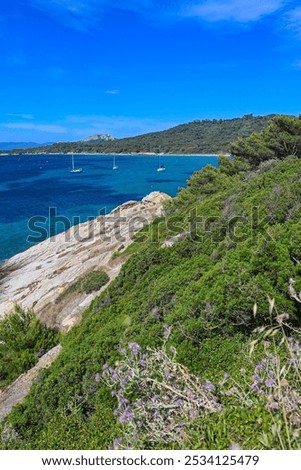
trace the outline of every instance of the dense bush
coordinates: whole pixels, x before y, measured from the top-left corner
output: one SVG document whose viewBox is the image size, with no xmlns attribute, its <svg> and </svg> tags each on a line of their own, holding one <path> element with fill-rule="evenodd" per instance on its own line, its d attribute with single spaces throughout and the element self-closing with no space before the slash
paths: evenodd
<svg viewBox="0 0 301 470">
<path fill-rule="evenodd" d="M 236 141 L 231 144 L 231 153 L 247 161 L 253 166 L 258 166 L 261 162 L 276 158 L 282 160 L 289 156 L 294 156 L 301 157 L 301 115 L 297 118 L 292 116 L 287 116 L 274 116 L 269 123 L 267 127 L 260 132 L 253 132 L 248 138 L 244 139 L 240 137 Z"/>
<path fill-rule="evenodd" d="M 92 271 L 87 274 L 68 286 L 59 296 L 56 301 L 57 303 L 70 294 L 75 293 L 84 293 L 88 294 L 94 291 L 100 290 L 109 280 L 109 276 L 105 272 L 101 271 Z"/>
<path fill-rule="evenodd" d="M 0 321 L 0 388 L 2 388 L 10 383 L 22 373 L 29 369 L 36 364 L 41 356 L 58 343 L 58 337 L 57 333 L 42 325 L 32 311 L 25 311 L 16 305 L 15 312 Z"/>
</svg>

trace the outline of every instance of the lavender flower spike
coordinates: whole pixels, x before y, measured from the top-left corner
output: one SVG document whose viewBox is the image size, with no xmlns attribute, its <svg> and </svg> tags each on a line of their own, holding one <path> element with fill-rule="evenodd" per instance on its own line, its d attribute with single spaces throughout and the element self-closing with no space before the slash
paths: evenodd
<svg viewBox="0 0 301 470">
<path fill-rule="evenodd" d="M 129 348 L 132 352 L 134 356 L 137 356 L 140 351 L 141 353 L 141 348 L 138 343 L 134 342 L 130 342 L 129 344 Z"/>
<path fill-rule="evenodd" d="M 207 380 L 204 384 L 204 388 L 205 388 L 210 391 L 215 391 L 216 388 L 214 384 L 211 382 Z"/>
</svg>

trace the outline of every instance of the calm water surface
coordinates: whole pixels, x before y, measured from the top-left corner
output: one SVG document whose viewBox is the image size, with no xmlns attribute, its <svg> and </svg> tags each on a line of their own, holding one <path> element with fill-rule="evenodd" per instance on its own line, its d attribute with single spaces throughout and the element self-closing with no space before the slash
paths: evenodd
<svg viewBox="0 0 301 470">
<path fill-rule="evenodd" d="M 28 227 L 28 221 L 33 217 L 37 216 L 48 217 L 50 208 L 56 208 L 58 215 L 67 217 L 74 223 L 77 216 L 82 223 L 90 217 L 98 216 L 100 212 L 107 212 L 128 200 L 139 200 L 152 191 L 163 191 L 174 197 L 180 187 L 186 186 L 187 179 L 195 172 L 207 164 L 217 165 L 217 157 L 173 156 L 160 156 L 160 163 L 167 167 L 165 172 L 156 172 L 159 163 L 157 156 L 116 156 L 117 170 L 112 170 L 113 160 L 112 156 L 75 155 L 75 167 L 83 167 L 83 173 L 71 174 L 71 157 L 66 155 L 26 155 L 24 156 L 0 156 L 0 262 L 32 246 L 27 240 L 28 236 L 33 234 Z M 63 229 L 57 224 L 58 231 Z"/>
</svg>

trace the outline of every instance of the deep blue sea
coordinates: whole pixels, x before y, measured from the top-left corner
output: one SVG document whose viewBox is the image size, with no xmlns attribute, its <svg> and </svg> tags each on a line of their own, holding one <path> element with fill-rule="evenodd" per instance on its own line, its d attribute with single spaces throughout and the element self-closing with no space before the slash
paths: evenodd
<svg viewBox="0 0 301 470">
<path fill-rule="evenodd" d="M 27 224 L 34 217 L 41 216 L 40 226 L 43 227 L 43 238 L 50 235 L 47 223 L 50 208 L 59 216 L 66 216 L 74 223 L 87 221 L 87 219 L 109 211 L 128 200 L 139 200 L 152 191 L 161 191 L 173 196 L 177 194 L 179 187 L 184 187 L 188 178 L 195 172 L 207 164 L 217 165 L 217 157 L 175 156 L 160 156 L 160 163 L 166 167 L 166 172 L 156 172 L 159 163 L 157 156 L 116 156 L 117 170 L 112 170 L 113 156 L 75 155 L 75 167 L 83 167 L 83 173 L 71 174 L 71 157 L 67 155 L 25 155 L 23 156 L 0 156 L 0 262 L 32 246 L 27 240 L 28 236 L 33 234 Z M 62 224 L 56 224 L 59 232 L 63 228 Z"/>
</svg>

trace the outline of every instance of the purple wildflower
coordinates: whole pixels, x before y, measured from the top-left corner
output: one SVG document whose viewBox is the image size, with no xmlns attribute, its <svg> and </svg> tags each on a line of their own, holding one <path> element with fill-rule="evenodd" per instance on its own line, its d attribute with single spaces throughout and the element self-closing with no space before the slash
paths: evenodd
<svg viewBox="0 0 301 470">
<path fill-rule="evenodd" d="M 182 400 L 180 399 L 178 399 L 174 402 L 175 406 L 179 407 L 182 403 Z"/>
<path fill-rule="evenodd" d="M 127 410 L 125 410 L 122 414 L 119 419 L 120 423 L 124 423 L 133 421 L 134 416 L 133 413 Z"/>
<path fill-rule="evenodd" d="M 208 381 L 207 380 L 204 384 L 204 388 L 205 388 L 210 391 L 215 391 L 216 387 L 215 386 L 212 382 Z"/>
<path fill-rule="evenodd" d="M 125 389 L 126 383 L 127 385 L 127 380 L 124 378 L 123 377 L 120 381 L 120 387 L 123 389 Z"/>
<path fill-rule="evenodd" d="M 123 440 L 122 438 L 118 438 L 113 441 L 113 447 L 112 445 L 113 449 L 111 450 L 115 450 L 118 449 Z"/>
<path fill-rule="evenodd" d="M 258 392 L 260 389 L 257 383 L 255 383 L 251 385 L 251 389 L 256 392 Z"/>
<path fill-rule="evenodd" d="M 279 408 L 279 403 L 278 403 L 274 401 L 269 403 L 266 406 L 267 409 L 274 410 L 278 410 Z"/>
<path fill-rule="evenodd" d="M 267 359 L 265 358 L 263 359 L 256 365 L 255 370 L 256 372 L 263 369 L 266 365 L 267 363 Z"/>
<path fill-rule="evenodd" d="M 256 372 L 254 375 L 253 373 L 252 380 L 255 384 L 256 383 L 262 383 L 262 379 Z"/>
<path fill-rule="evenodd" d="M 95 378 L 95 382 L 97 382 L 97 384 L 100 380 L 100 374 L 98 373 L 96 373 Z"/>
<path fill-rule="evenodd" d="M 232 444 L 231 442 L 230 449 L 233 450 L 240 450 L 241 448 L 238 443 L 234 442 Z"/>
<path fill-rule="evenodd" d="M 134 356 L 137 356 L 140 351 L 141 353 L 141 348 L 138 343 L 134 342 L 130 342 L 132 343 L 129 343 L 129 348 L 132 352 Z"/>
<path fill-rule="evenodd" d="M 169 325 L 165 324 L 163 326 L 163 337 L 167 339 L 167 337 L 168 339 L 171 333 L 171 327 Z"/>
<path fill-rule="evenodd" d="M 276 358 L 273 354 L 269 353 L 268 356 L 268 358 L 272 360 L 274 362 L 276 362 Z"/>
<path fill-rule="evenodd" d="M 273 384 L 274 386 L 276 382 L 275 381 L 273 378 L 269 377 L 266 381 L 266 386 L 269 388 L 273 387 Z"/>
<path fill-rule="evenodd" d="M 134 371 L 131 369 L 130 369 L 126 371 L 125 374 L 126 376 L 130 377 L 134 377 Z"/>
</svg>

